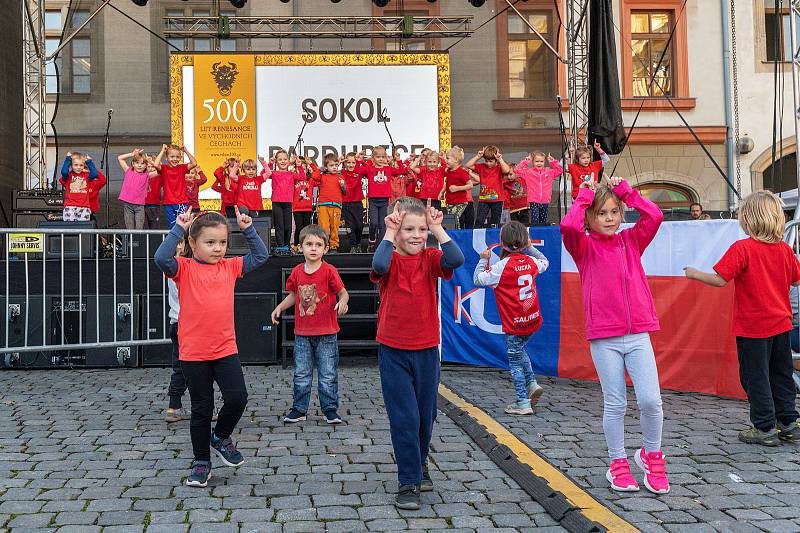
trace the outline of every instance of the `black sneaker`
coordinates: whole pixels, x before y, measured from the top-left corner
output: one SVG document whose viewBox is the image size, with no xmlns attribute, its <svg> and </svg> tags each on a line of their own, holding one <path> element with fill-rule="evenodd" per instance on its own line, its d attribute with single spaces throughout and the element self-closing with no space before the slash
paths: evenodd
<svg viewBox="0 0 800 533">
<path fill-rule="evenodd" d="M 186 482 L 186 486 L 199 487 L 206 487 L 211 476 L 211 465 L 210 461 L 194 461 L 191 466 L 191 470 Z"/>
<path fill-rule="evenodd" d="M 433 490 L 433 482 L 431 478 L 429 472 L 428 464 L 424 464 L 422 470 L 422 479 L 420 485 L 420 492 L 428 492 Z"/>
<path fill-rule="evenodd" d="M 419 487 L 415 485 L 401 485 L 398 490 L 395 500 L 395 506 L 398 508 L 408 510 L 416 510 L 420 509 L 420 498 Z"/>
<path fill-rule="evenodd" d="M 306 414 L 297 410 L 292 408 L 290 412 L 283 418 L 283 422 L 288 423 L 296 423 L 301 421 L 305 421 L 307 419 Z"/>
<path fill-rule="evenodd" d="M 235 467 L 241 465 L 244 461 L 242 454 L 237 449 L 234 443 L 230 437 L 225 439 L 220 439 L 212 435 L 211 444 L 211 450 L 220 458 L 222 462 L 228 466 Z"/>
<path fill-rule="evenodd" d="M 341 424 L 343 421 L 338 414 L 336 410 L 326 411 L 325 416 L 326 422 L 329 424 Z"/>
<path fill-rule="evenodd" d="M 739 433 L 739 440 L 745 443 L 751 444 L 755 444 L 772 447 L 777 446 L 780 444 L 779 434 L 775 428 L 767 432 L 763 432 L 754 427 Z"/>
<path fill-rule="evenodd" d="M 777 427 L 777 431 L 779 439 L 784 441 L 791 442 L 795 442 L 800 440 L 800 426 L 797 420 L 788 425 L 784 425 L 778 421 Z"/>
</svg>

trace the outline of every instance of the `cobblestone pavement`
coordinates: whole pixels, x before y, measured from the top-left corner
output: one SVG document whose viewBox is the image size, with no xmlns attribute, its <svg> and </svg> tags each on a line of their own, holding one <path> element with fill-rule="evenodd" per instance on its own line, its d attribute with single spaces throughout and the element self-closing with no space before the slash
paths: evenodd
<svg viewBox="0 0 800 533">
<path fill-rule="evenodd" d="M 754 531 L 800 532 L 800 446 L 787 444 L 772 448 L 743 444 L 737 440 L 737 433 L 748 426 L 748 405 L 746 401 L 729 400 L 705 395 L 663 391 L 665 418 L 663 444 L 671 485 L 670 495 L 656 497 L 643 489 L 638 493 L 621 494 L 610 491 L 605 475 L 608 463 L 606 446 L 602 430 L 602 395 L 599 384 L 563 379 L 542 378 L 539 382 L 546 387 L 536 415 L 523 417 L 506 415 L 502 410 L 513 398 L 513 387 L 508 372 L 445 367 L 442 376 L 443 383 L 484 410 L 615 512 L 645 532 L 701 532 L 725 531 L 743 533 Z M 630 459 L 641 444 L 637 410 L 631 389 L 629 396 L 626 443 Z"/>
<path fill-rule="evenodd" d="M 160 412 L 164 406 L 169 369 L 41 371 L 2 371 L 0 379 L 0 530 L 23 531 L 27 530 L 93 532 L 265 531 L 269 532 L 318 531 L 338 532 L 411 530 L 428 531 L 564 531 L 445 416 L 440 413 L 432 444 L 431 468 L 436 490 L 422 495 L 423 505 L 419 511 L 397 511 L 393 505 L 396 476 L 376 365 L 359 360 L 344 362 L 340 372 L 341 412 L 347 424 L 329 427 L 317 413 L 300 425 L 285 426 L 279 421 L 291 403 L 291 371 L 273 367 L 246 367 L 245 373 L 250 393 L 248 409 L 234 437 L 247 460 L 241 468 L 216 467 L 207 490 L 182 486 L 191 459 L 188 420 L 167 426 Z"/>
</svg>

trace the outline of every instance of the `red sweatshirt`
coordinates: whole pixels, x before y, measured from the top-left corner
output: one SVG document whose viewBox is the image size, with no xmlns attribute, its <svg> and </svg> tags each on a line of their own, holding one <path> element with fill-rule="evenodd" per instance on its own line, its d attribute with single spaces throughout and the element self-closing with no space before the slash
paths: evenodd
<svg viewBox="0 0 800 533">
<path fill-rule="evenodd" d="M 362 175 L 357 172 L 358 165 L 364 163 L 357 162 L 356 167 L 352 172 L 345 169 L 341 169 L 341 174 L 345 180 L 346 192 L 343 197 L 343 202 L 360 202 L 364 199 L 362 187 Z"/>
<path fill-rule="evenodd" d="M 231 178 L 230 183 L 230 190 L 225 188 L 225 173 L 226 169 L 223 166 L 216 169 L 214 173 L 216 180 L 212 187 L 213 190 L 219 192 L 221 195 L 221 212 L 224 214 L 226 207 L 232 207 L 236 205 L 239 184 Z"/>
<path fill-rule="evenodd" d="M 187 179 L 186 184 L 187 195 L 189 203 L 190 209 L 200 209 L 199 198 L 199 194 L 200 186 L 207 182 L 207 178 L 203 171 L 199 171 L 198 176 L 199 179 L 195 181 Z"/>
<path fill-rule="evenodd" d="M 261 191 L 261 187 L 265 180 L 264 176 L 260 175 L 250 178 L 245 175 L 240 175 L 238 179 L 238 192 L 236 201 L 237 205 L 246 207 L 250 210 L 260 211 L 264 210 Z"/>
<path fill-rule="evenodd" d="M 314 164 L 312 164 L 312 184 L 319 187 L 319 191 L 316 204 L 321 205 L 326 204 L 341 207 L 343 200 L 343 192 L 342 190 L 344 179 L 340 174 L 321 172 L 319 168 Z"/>
</svg>

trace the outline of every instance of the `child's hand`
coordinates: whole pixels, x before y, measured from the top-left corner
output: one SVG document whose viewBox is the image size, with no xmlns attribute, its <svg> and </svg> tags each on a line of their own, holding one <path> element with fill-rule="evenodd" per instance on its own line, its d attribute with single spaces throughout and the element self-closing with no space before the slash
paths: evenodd
<svg viewBox="0 0 800 533">
<path fill-rule="evenodd" d="M 491 258 L 492 253 L 490 248 L 487 248 L 479 254 L 481 259 L 485 259 L 488 260 Z"/>
<path fill-rule="evenodd" d="M 189 212 L 185 212 L 180 214 L 176 218 L 176 223 L 184 229 L 188 233 L 189 228 L 191 224 L 195 217 Z"/>
<path fill-rule="evenodd" d="M 271 314 L 271 318 L 272 322 L 274 325 L 278 325 L 282 310 L 281 311 L 280 307 L 276 307 Z"/>
<path fill-rule="evenodd" d="M 502 153 L 498 151 L 496 155 L 496 159 L 499 161 L 503 161 L 503 157 Z"/>
<path fill-rule="evenodd" d="M 690 266 L 687 266 L 683 268 L 683 269 L 687 278 L 691 279 L 695 279 L 697 274 L 701 271 L 695 268 Z"/>
<path fill-rule="evenodd" d="M 528 154 L 524 159 L 526 160 L 524 161 L 531 162 L 532 160 L 532 158 L 530 154 Z"/>
<path fill-rule="evenodd" d="M 550 153 L 548 153 L 547 156 L 547 161 L 548 163 L 552 163 L 555 159 L 552 157 Z"/>
<path fill-rule="evenodd" d="M 445 196 L 445 192 L 443 189 L 439 194 L 437 199 L 441 201 L 443 201 Z"/>
<path fill-rule="evenodd" d="M 181 147 L 180 148 L 183 153 L 188 153 L 186 148 L 185 145 L 181 145 Z"/>
<path fill-rule="evenodd" d="M 163 143 L 165 144 L 162 144 L 162 151 L 166 152 L 168 148 L 167 144 Z"/>
<path fill-rule="evenodd" d="M 71 152 L 68 151 L 66 154 L 66 157 L 70 157 L 72 156 Z"/>
<path fill-rule="evenodd" d="M 595 141 L 593 145 L 594 149 L 599 153 L 602 153 L 603 151 L 601 146 L 599 142 L 597 141 Z"/>
<path fill-rule="evenodd" d="M 456 185 L 452 185 L 450 186 L 449 187 L 449 191 L 453 193 L 457 192 L 457 187 Z"/>
<path fill-rule="evenodd" d="M 606 176 L 606 179 L 609 186 L 613 188 L 619 185 L 624 180 L 622 177 L 616 176 Z"/>
<path fill-rule="evenodd" d="M 592 190 L 592 191 L 596 191 L 596 186 L 594 180 L 589 180 L 591 181 L 583 181 L 579 187 L 580 188 L 588 188 Z"/>
<path fill-rule="evenodd" d="M 359 161 L 363 161 L 365 156 L 365 155 L 364 151 L 358 151 L 356 155 L 356 160 Z"/>
<path fill-rule="evenodd" d="M 268 167 L 268 163 L 267 162 L 263 156 L 258 156 L 258 160 L 264 168 L 266 168 Z"/>
<path fill-rule="evenodd" d="M 482 158 L 484 154 L 485 148 L 485 146 L 478 151 L 476 155 L 480 157 L 478 158 Z"/>
<path fill-rule="evenodd" d="M 347 303 L 341 300 L 340 300 L 336 303 L 335 308 L 334 308 L 338 316 L 341 316 L 347 313 L 348 309 L 348 307 Z"/>
<path fill-rule="evenodd" d="M 92 159 L 92 158 L 88 153 L 87 155 L 86 153 L 85 158 L 87 161 L 91 161 Z"/>
<path fill-rule="evenodd" d="M 386 216 L 384 220 L 387 228 L 393 231 L 399 231 L 402 224 L 403 219 L 406 213 L 404 211 L 400 211 L 398 204 L 395 204 L 393 211 Z"/>
<path fill-rule="evenodd" d="M 238 205 L 235 208 L 235 212 L 239 228 L 243 231 L 252 225 L 252 218 L 248 215 L 240 213 Z"/>
<path fill-rule="evenodd" d="M 429 227 L 434 226 L 441 226 L 443 219 L 443 213 L 435 208 L 431 204 L 431 200 L 428 198 L 427 203 L 426 221 Z"/>
</svg>

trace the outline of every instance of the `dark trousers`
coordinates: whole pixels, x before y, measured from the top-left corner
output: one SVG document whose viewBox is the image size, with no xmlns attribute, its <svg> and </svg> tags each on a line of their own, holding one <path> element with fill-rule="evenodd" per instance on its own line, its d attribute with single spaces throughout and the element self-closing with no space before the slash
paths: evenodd
<svg viewBox="0 0 800 533">
<path fill-rule="evenodd" d="M 793 378 L 792 352 L 790 346 L 789 331 L 767 338 L 758 338 L 736 337 L 741 383 L 748 397 L 750 405 L 750 418 L 753 425 L 761 431 L 769 431 L 776 427 L 776 421 L 787 426 L 799 418 L 795 405 L 796 393 Z"/>
<path fill-rule="evenodd" d="M 438 210 L 442 210 L 442 201 L 437 199 L 430 199 L 431 205 L 433 207 Z M 428 199 L 421 199 L 422 203 L 427 207 Z"/>
<path fill-rule="evenodd" d="M 478 205 L 475 226 L 479 228 L 484 228 L 492 226 L 499 226 L 502 212 L 503 202 L 479 202 Z"/>
<path fill-rule="evenodd" d="M 276 242 L 276 246 L 281 247 L 290 245 L 292 216 L 291 202 L 272 202 L 273 212 L 273 222 L 275 230 Z"/>
<path fill-rule="evenodd" d="M 176 409 L 182 407 L 182 395 L 186 392 L 187 388 L 186 380 L 184 376 L 179 358 L 178 341 L 177 333 L 178 331 L 178 324 L 177 323 L 171 323 L 169 332 L 172 343 L 172 372 L 168 389 L 169 403 L 169 408 Z"/>
<path fill-rule="evenodd" d="M 538 203 L 530 202 L 530 225 L 546 225 L 547 223 L 549 204 L 542 203 Z"/>
<path fill-rule="evenodd" d="M 235 206 L 231 205 L 228 205 L 224 206 L 224 215 L 228 218 L 236 218 L 235 210 Z"/>
<path fill-rule="evenodd" d="M 475 224 L 475 210 L 473 201 L 469 201 L 465 209 L 459 218 L 459 229 L 470 229 L 474 228 Z"/>
<path fill-rule="evenodd" d="M 526 226 L 530 225 L 530 213 L 529 209 L 524 209 L 516 211 L 510 213 L 510 220 L 520 222 Z"/>
<path fill-rule="evenodd" d="M 440 367 L 439 355 L 437 347 L 414 351 L 392 348 L 381 344 L 379 348 L 378 359 L 383 397 L 390 425 L 390 433 L 395 457 L 398 469 L 398 480 L 400 485 L 412 485 L 419 484 L 422 478 L 422 466 L 426 464 L 433 427 L 437 412 L 437 401 Z"/>
<path fill-rule="evenodd" d="M 385 219 L 387 212 L 389 198 L 370 198 L 368 202 L 369 237 L 370 242 L 375 242 L 383 239 L 385 231 Z"/>
<path fill-rule="evenodd" d="M 299 235 L 301 230 L 305 227 L 311 224 L 312 218 L 312 211 L 294 211 L 293 216 L 295 225 L 294 238 L 294 243 L 299 245 L 300 243 Z"/>
<path fill-rule="evenodd" d="M 210 461 L 211 424 L 214 405 L 214 396 L 213 383 L 216 382 L 220 389 L 223 401 L 213 433 L 222 440 L 230 437 L 245 409 L 248 396 L 238 353 L 218 359 L 207 361 L 181 361 L 181 366 L 188 385 L 191 401 L 191 409 L 190 432 L 195 460 Z"/>
<path fill-rule="evenodd" d="M 346 225 L 351 231 L 349 238 L 351 246 L 359 246 L 363 237 L 363 229 L 364 225 L 363 220 L 364 209 L 361 201 L 356 202 L 347 202 L 343 203 L 343 214 Z"/>
<path fill-rule="evenodd" d="M 160 205 L 156 204 L 148 204 L 144 206 L 145 218 L 145 229 L 162 229 L 161 218 L 161 209 Z"/>
</svg>

